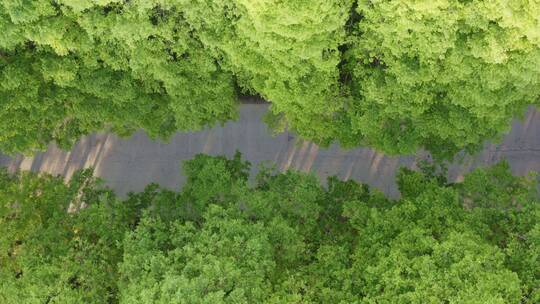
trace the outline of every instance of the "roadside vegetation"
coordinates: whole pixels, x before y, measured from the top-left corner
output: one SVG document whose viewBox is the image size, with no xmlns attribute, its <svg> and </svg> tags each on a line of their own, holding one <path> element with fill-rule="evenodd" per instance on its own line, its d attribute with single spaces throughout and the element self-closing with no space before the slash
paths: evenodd
<svg viewBox="0 0 540 304">
<path fill-rule="evenodd" d="M 195 130 L 237 118 L 236 103 L 241 94 L 258 95 L 272 104 L 268 122 L 276 132 L 286 128 L 321 145 L 337 142 L 346 147 L 369 146 L 390 154 L 409 154 L 421 149 L 428 149 L 438 158 L 450 158 L 460 150 L 475 151 L 487 140 L 495 140 L 508 130 L 512 119 L 521 116 L 529 105 L 538 105 L 540 94 L 540 4 L 536 1 L 392 0 L 312 0 L 282 1 L 252 0 L 106 0 L 92 1 L 70 0 L 0 0 L 0 150 L 6 153 L 31 152 L 43 149 L 52 141 L 67 149 L 83 135 L 106 128 L 124 136 L 142 127 L 152 137 L 168 138 L 178 130 Z"/>
<path fill-rule="evenodd" d="M 0 302 L 8 304 L 35 303 L 385 303 L 538 303 L 540 299 L 540 202 L 534 177 L 513 177 L 506 163 L 474 170 L 458 183 L 448 183 L 435 167 L 425 166 L 422 173 L 403 168 L 397 177 L 402 198 L 395 200 L 354 181 L 341 181 L 333 177 L 324 186 L 312 175 L 291 171 L 279 173 L 264 167 L 252 181 L 248 181 L 249 163 L 242 161 L 239 155 L 232 159 L 198 155 L 182 165 L 187 181 L 180 192 L 149 185 L 142 193 L 132 193 L 125 199 L 118 198 L 91 175 L 91 171 L 81 171 L 66 185 L 62 178 L 25 172 L 0 172 Z"/>
</svg>

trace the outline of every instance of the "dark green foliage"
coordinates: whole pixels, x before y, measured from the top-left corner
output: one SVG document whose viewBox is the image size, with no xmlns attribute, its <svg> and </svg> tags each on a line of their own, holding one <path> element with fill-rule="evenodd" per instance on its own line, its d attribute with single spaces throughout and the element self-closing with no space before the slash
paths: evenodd
<svg viewBox="0 0 540 304">
<path fill-rule="evenodd" d="M 63 180 L 49 176 L 37 176 L 32 173 L 20 173 L 11 175 L 2 170 L 0 180 L 0 302 L 17 304 L 24 303 L 108 303 L 115 302 L 118 291 L 116 283 L 119 277 L 117 267 L 122 258 L 122 250 L 119 243 L 128 227 L 127 222 L 128 213 L 110 191 L 101 189 L 92 177 L 92 171 L 79 172 L 68 185 L 64 185 Z M 68 208 L 77 208 L 82 205 L 88 206 L 75 213 L 68 213 Z"/>
<path fill-rule="evenodd" d="M 4 303 L 118 303 L 481 303 L 538 303 L 540 294 L 540 202 L 534 179 L 512 176 L 506 163 L 473 171 L 461 183 L 449 184 L 427 165 L 424 173 L 402 170 L 397 181 L 404 196 L 398 200 L 391 200 L 361 184 L 329 178 L 328 187 L 322 187 L 314 176 L 291 171 L 279 174 L 263 169 L 252 185 L 248 180 L 249 165 L 237 155 L 232 159 L 199 155 L 184 164 L 187 181 L 179 193 L 151 185 L 142 193 L 132 194 L 123 202 L 115 199 L 111 192 L 102 188 L 84 171 L 66 186 L 61 179 L 27 173 L 9 174 L 2 170 L 0 178 L 0 300 Z M 83 207 L 72 213 L 65 212 L 70 204 Z"/>
</svg>

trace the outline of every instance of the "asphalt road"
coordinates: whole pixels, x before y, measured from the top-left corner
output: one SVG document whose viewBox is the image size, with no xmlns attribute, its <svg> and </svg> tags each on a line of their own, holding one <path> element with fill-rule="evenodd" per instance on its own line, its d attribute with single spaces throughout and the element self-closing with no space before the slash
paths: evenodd
<svg viewBox="0 0 540 304">
<path fill-rule="evenodd" d="M 272 136 L 261 119 L 269 106 L 265 104 L 245 104 L 240 107 L 240 117 L 238 121 L 198 132 L 179 133 L 168 142 L 152 140 L 141 131 L 128 138 L 120 138 L 114 135 L 100 133 L 84 137 L 69 151 L 61 151 L 52 144 L 48 150 L 33 157 L 14 156 L 10 157 L 0 154 L 0 165 L 12 170 L 30 170 L 62 175 L 68 180 L 78 168 L 95 167 L 95 175 L 103 178 L 110 187 L 123 196 L 130 191 L 141 191 L 148 183 L 155 182 L 170 189 L 179 189 L 184 180 L 180 167 L 181 161 L 189 159 L 198 153 L 233 156 L 237 148 L 253 165 L 252 172 L 256 171 L 257 164 L 264 162 L 275 163 L 280 170 L 293 169 L 313 172 L 323 179 L 332 175 L 336 175 L 343 179 L 352 179 L 366 183 L 394 197 L 398 195 L 394 179 L 396 171 L 400 166 L 415 167 L 418 156 L 408 156 L 390 157 L 370 149 L 361 148 L 350 150 L 343 150 L 336 146 L 325 149 L 311 143 L 295 139 L 293 135 L 286 133 Z M 506 158 L 510 163 L 514 173 L 522 175 L 530 171 L 540 172 L 540 111 L 531 109 L 522 122 L 514 121 L 511 132 L 498 144 L 487 144 L 483 152 L 448 167 L 450 180 L 458 180 L 474 167 L 492 164 Z"/>
</svg>

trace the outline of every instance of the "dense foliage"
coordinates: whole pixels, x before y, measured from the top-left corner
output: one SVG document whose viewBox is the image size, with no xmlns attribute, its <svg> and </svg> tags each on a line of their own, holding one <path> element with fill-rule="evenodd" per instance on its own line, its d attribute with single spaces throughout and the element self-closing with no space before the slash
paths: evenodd
<svg viewBox="0 0 540 304">
<path fill-rule="evenodd" d="M 291 171 L 278 173 L 263 168 L 253 183 L 248 182 L 249 164 L 236 157 L 232 159 L 199 155 L 183 165 L 188 180 L 179 193 L 153 185 L 121 202 L 83 171 L 66 186 L 60 178 L 23 173 L 0 175 L 0 302 L 6 303 L 398 303 L 538 303 L 540 299 L 540 203 L 534 179 L 512 176 L 506 163 L 471 172 L 462 183 L 450 184 L 432 171 L 418 172 L 403 169 L 397 179 L 403 197 L 398 200 L 391 200 L 361 184 L 331 178 L 323 188 L 314 176 Z M 79 206 L 79 211 L 67 213 L 68 205 Z"/>
<path fill-rule="evenodd" d="M 336 140 L 347 146 L 369 145 L 389 153 L 410 153 L 423 146 L 441 157 L 449 157 L 462 148 L 472 150 L 486 139 L 494 138 L 508 129 L 512 117 L 522 114 L 528 104 L 537 103 L 540 93 L 540 8 L 539 2 L 525 0 L 499 1 L 425 0 L 412 2 L 407 0 L 312 0 L 308 1 L 244 0 L 203 1 L 199 0 L 38 0 L 32 1 L 0 0 L 0 149 L 5 152 L 34 151 L 53 141 L 67 147 L 83 134 L 108 127 L 123 135 L 142 127 L 153 136 L 167 137 L 177 130 L 192 130 L 234 118 L 236 93 L 257 94 L 272 102 L 272 114 L 267 121 L 278 130 L 288 127 L 303 137 L 325 144 Z"/>
<path fill-rule="evenodd" d="M 123 236 L 129 224 L 124 217 L 129 214 L 111 192 L 97 187 L 89 171 L 79 172 L 68 185 L 63 184 L 63 179 L 49 176 L 37 176 L 31 173 L 8 174 L 4 170 L 0 174 L 0 302 L 8 304 L 35 303 L 107 303 L 116 299 L 118 274 L 117 265 L 122 259 L 122 249 L 118 242 Z M 69 206 L 76 209 L 82 205 L 89 205 L 77 213 L 67 213 Z"/>
<path fill-rule="evenodd" d="M 236 118 L 234 85 L 231 74 L 222 70 L 197 40 L 191 38 L 190 27 L 173 6 L 163 7 L 156 1 L 79 1 L 65 0 L 61 1 L 39 0 L 34 1 L 2 0 L 0 6 L 0 147 L 3 152 L 30 151 L 41 148 L 53 140 L 66 147 L 82 135 L 107 127 L 123 134 L 142 127 L 151 135 L 165 137 L 179 130 L 195 130 L 205 125 Z"/>
<path fill-rule="evenodd" d="M 352 101 L 345 115 L 349 128 L 342 132 L 346 136 L 354 135 L 352 143 L 359 138 L 363 138 L 364 143 L 391 152 L 401 153 L 414 151 L 418 146 L 427 147 L 437 155 L 448 156 L 463 148 L 472 149 L 487 138 L 493 138 L 509 129 L 511 117 L 522 114 L 526 106 L 539 101 L 540 95 L 540 2 L 524 0 L 500 1 L 427 0 L 423 1 L 396 0 L 360 0 L 356 9 L 362 20 L 355 26 L 349 47 L 345 54 L 347 65 L 344 71 L 350 78 Z"/>
<path fill-rule="evenodd" d="M 323 138 L 331 138 L 340 129 L 334 123 L 335 113 L 343 109 L 344 97 L 341 93 L 339 80 L 340 74 L 338 67 L 341 57 L 339 46 L 344 44 L 346 37 L 345 24 L 349 18 L 352 1 L 348 0 L 272 1 L 230 0 L 216 1 L 211 5 L 202 0 L 181 0 L 186 18 L 193 28 L 198 39 L 221 59 L 222 66 L 231 71 L 238 77 L 240 85 L 247 90 L 256 92 L 272 103 L 273 113 L 283 114 L 286 122 L 304 136 L 314 139 Z"/>
</svg>

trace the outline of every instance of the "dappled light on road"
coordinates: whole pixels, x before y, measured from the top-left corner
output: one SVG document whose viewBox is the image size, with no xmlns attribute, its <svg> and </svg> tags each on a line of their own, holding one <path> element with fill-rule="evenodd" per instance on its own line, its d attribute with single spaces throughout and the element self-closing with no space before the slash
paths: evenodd
<svg viewBox="0 0 540 304">
<path fill-rule="evenodd" d="M 84 137 L 75 145 L 71 151 L 65 151 L 60 149 L 53 144 L 51 144 L 46 152 L 39 153 L 32 157 L 19 155 L 12 158 L 4 156 L 0 159 L 2 165 L 6 167 L 12 172 L 18 170 L 29 170 L 37 172 L 46 172 L 55 175 L 60 175 L 65 177 L 66 181 L 70 179 L 75 171 L 82 168 L 94 168 L 96 176 L 100 176 L 101 162 L 106 159 L 109 151 L 113 145 L 112 140 L 115 136 L 111 134 L 97 134 L 92 136 Z"/>
<path fill-rule="evenodd" d="M 261 119 L 267 109 L 267 104 L 251 104 L 241 106 L 239 121 L 196 132 L 179 133 L 168 141 L 151 140 L 144 132 L 140 131 L 128 138 L 120 138 L 115 135 L 101 133 L 84 137 L 77 143 L 71 151 L 62 151 L 52 144 L 46 152 L 30 157 L 18 156 L 14 157 L 0 156 L 0 164 L 11 170 L 29 170 L 61 175 L 69 179 L 76 170 L 82 168 L 94 167 L 96 176 L 104 178 L 108 184 L 122 196 L 131 191 L 141 191 L 148 183 L 155 182 L 172 189 L 177 189 L 185 181 L 180 169 L 181 161 L 190 159 L 196 154 L 201 153 L 232 156 L 238 148 L 244 158 L 252 163 L 252 173 L 256 173 L 257 165 L 262 162 L 273 162 L 279 170 L 292 169 L 315 173 L 324 181 L 329 176 L 336 175 L 343 180 L 352 179 L 366 183 L 392 196 L 398 196 L 394 175 L 400 166 L 416 168 L 416 162 L 425 157 L 425 153 L 419 153 L 419 156 L 388 156 L 374 150 L 361 148 L 349 150 L 345 150 L 333 145 L 328 148 L 322 148 L 313 143 L 298 139 L 292 134 L 286 132 L 273 137 Z M 514 174 L 525 174 L 529 171 L 540 171 L 540 117 L 539 112 L 531 108 L 522 122 L 515 121 L 511 131 L 499 144 L 486 144 L 485 149 L 476 155 L 466 156 L 460 161 L 450 166 L 448 171 L 450 180 L 462 180 L 463 174 L 476 167 L 492 164 L 504 159 L 509 160 Z"/>
</svg>

